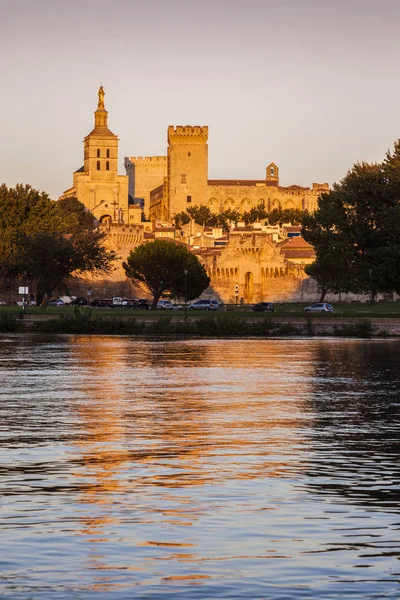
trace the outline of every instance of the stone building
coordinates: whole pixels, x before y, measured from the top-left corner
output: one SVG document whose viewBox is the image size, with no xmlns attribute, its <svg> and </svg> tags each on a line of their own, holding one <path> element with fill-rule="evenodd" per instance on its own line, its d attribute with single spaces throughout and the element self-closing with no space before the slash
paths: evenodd
<svg viewBox="0 0 400 600">
<path fill-rule="evenodd" d="M 184 244 L 200 258 L 211 279 L 211 284 L 205 295 L 217 297 L 225 303 L 234 302 L 236 298 L 235 286 L 239 286 L 239 296 L 244 302 L 310 300 L 316 297 L 316 285 L 305 276 L 304 267 L 315 259 L 313 250 L 299 235 L 299 228 L 238 223 L 226 233 L 220 229 L 202 227 L 192 222 L 177 232 L 171 224 L 174 215 L 192 206 L 206 205 L 214 212 L 235 209 L 242 213 L 261 204 L 268 210 L 279 207 L 314 210 L 320 193 L 328 188 L 327 184 L 313 184 L 311 188 L 296 186 L 282 187 L 279 183 L 279 167 L 274 163 L 268 164 L 264 180 L 208 180 L 208 128 L 203 126 L 168 126 L 168 147 L 166 156 L 125 158 L 126 176 L 118 175 L 118 137 L 108 129 L 108 114 L 104 106 L 104 91 L 100 86 L 94 129 L 84 138 L 84 166 L 73 174 L 73 186 L 65 192 L 62 197 L 77 197 L 95 216 L 106 233 L 107 245 L 115 250 L 120 259 L 112 276 L 105 282 L 89 280 L 87 286 L 98 291 L 99 296 L 109 295 L 112 289 L 116 295 L 136 294 L 126 277 L 122 265 L 131 250 L 142 243 L 163 237 Z M 142 222 L 142 208 L 151 221 Z"/>
<path fill-rule="evenodd" d="M 84 139 L 84 165 L 73 174 L 73 186 L 64 192 L 61 198 L 76 197 L 89 209 L 100 222 L 108 221 L 120 223 L 133 223 L 141 221 L 141 210 L 137 210 L 137 206 L 130 206 L 128 195 L 128 176 L 118 174 L 118 138 L 108 127 L 108 113 L 105 109 L 104 102 L 104 91 L 101 86 L 98 93 L 98 106 L 94 114 L 95 118 L 95 127 Z"/>
<path fill-rule="evenodd" d="M 207 205 L 212 212 L 218 213 L 228 209 L 235 209 L 242 213 L 262 204 L 269 211 L 275 208 L 294 208 L 312 211 L 316 209 L 318 196 L 329 188 L 328 184 L 313 183 L 311 188 L 294 185 L 286 187 L 279 186 L 279 168 L 274 162 L 267 165 L 265 179 L 253 180 L 208 180 L 208 126 L 169 126 L 168 131 L 168 148 L 166 157 L 159 156 L 138 158 L 132 157 L 125 160 L 126 169 L 130 180 L 130 185 L 135 197 L 143 197 L 145 210 L 152 221 L 158 220 L 171 221 L 176 213 L 184 211 L 190 206 Z"/>
</svg>

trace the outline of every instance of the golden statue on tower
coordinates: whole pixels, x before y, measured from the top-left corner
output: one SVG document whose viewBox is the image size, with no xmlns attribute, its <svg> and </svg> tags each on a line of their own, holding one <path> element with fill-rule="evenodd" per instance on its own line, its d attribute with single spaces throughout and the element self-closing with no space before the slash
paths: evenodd
<svg viewBox="0 0 400 600">
<path fill-rule="evenodd" d="M 104 109 L 104 99 L 105 93 L 102 85 L 101 85 L 98 92 L 98 109 Z"/>
</svg>

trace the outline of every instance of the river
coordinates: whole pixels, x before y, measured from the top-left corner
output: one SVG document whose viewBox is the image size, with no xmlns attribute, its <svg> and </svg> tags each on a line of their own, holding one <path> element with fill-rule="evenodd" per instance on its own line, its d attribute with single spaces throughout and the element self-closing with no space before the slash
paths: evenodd
<svg viewBox="0 0 400 600">
<path fill-rule="evenodd" d="M 251 340 L 141 340 L 127 337 L 4 335 L 0 336 L 0 536 L 0 598 L 10 600 L 80 600 L 248 598 L 282 600 L 400 598 L 400 342 L 392 340 L 309 339 Z"/>
</svg>

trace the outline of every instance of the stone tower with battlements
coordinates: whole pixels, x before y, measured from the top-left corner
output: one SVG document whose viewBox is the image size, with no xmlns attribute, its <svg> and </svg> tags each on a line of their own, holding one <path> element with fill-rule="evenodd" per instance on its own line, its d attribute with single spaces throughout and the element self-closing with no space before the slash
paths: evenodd
<svg viewBox="0 0 400 600">
<path fill-rule="evenodd" d="M 184 211 L 191 206 L 207 204 L 208 166 L 208 126 L 168 126 L 168 202 L 170 219 L 177 213 Z"/>
</svg>

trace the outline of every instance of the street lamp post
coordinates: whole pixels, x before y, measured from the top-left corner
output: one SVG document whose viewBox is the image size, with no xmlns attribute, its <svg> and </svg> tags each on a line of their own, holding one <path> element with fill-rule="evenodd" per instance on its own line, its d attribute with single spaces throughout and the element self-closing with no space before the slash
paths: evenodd
<svg viewBox="0 0 400 600">
<path fill-rule="evenodd" d="M 369 269 L 369 275 L 370 299 L 370 304 L 374 303 L 373 302 L 372 282 L 372 269 Z"/>
<path fill-rule="evenodd" d="M 184 307 L 185 313 L 185 321 L 187 317 L 187 280 L 188 270 L 186 269 L 184 270 L 185 280 L 185 303 Z"/>
</svg>

